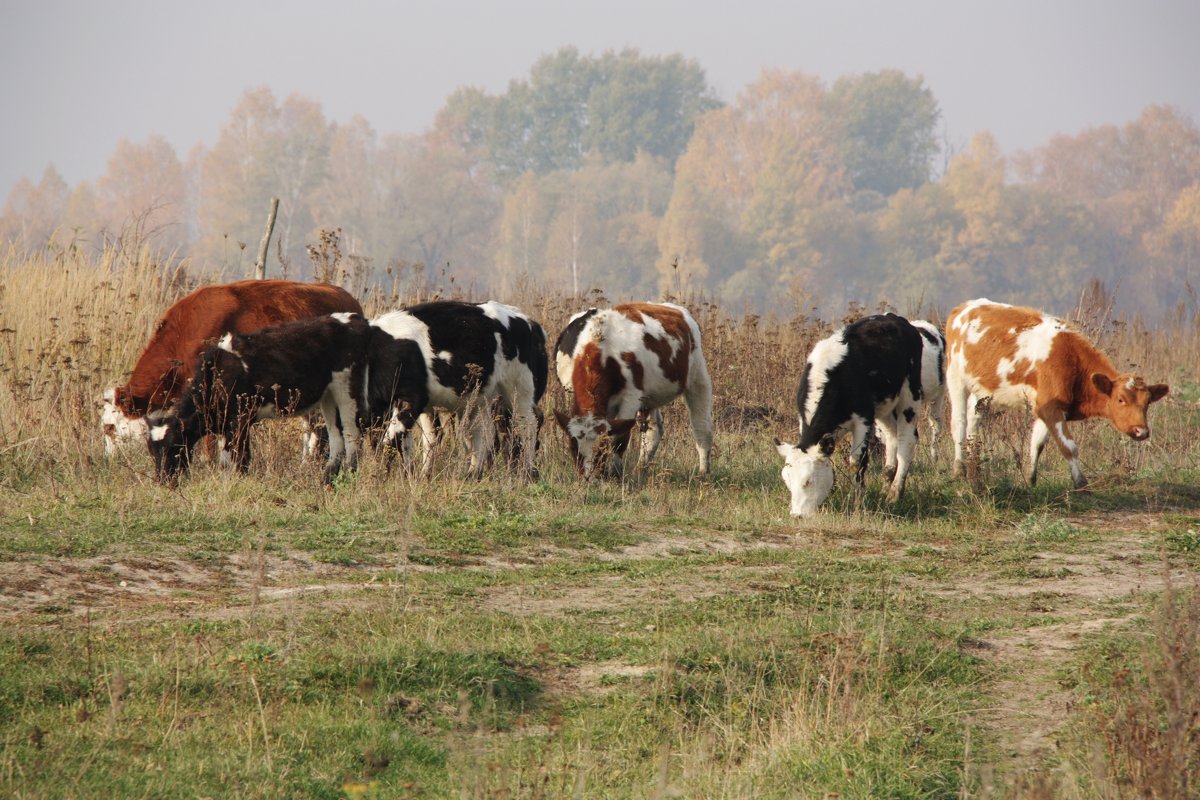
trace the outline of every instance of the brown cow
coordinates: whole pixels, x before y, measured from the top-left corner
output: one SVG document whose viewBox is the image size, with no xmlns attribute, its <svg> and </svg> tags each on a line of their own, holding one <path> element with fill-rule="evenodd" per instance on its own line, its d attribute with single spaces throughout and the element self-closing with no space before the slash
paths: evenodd
<svg viewBox="0 0 1200 800">
<path fill-rule="evenodd" d="M 1118 372 L 1109 358 L 1067 323 L 1036 310 L 977 299 L 954 308 L 946 323 L 948 360 L 946 380 L 951 406 L 951 425 L 955 448 L 954 475 L 963 474 L 963 442 L 974 437 L 978 418 L 977 403 L 987 397 L 1000 406 L 1030 406 L 1035 416 L 1030 443 L 1027 477 L 1031 485 L 1036 485 L 1038 457 L 1051 434 L 1070 466 L 1075 488 L 1083 488 L 1087 482 L 1079 465 L 1077 444 L 1070 438 L 1065 423 L 1097 417 L 1108 418 L 1117 430 L 1140 442 L 1151 435 L 1146 415 L 1149 404 L 1168 395 L 1167 384 L 1147 385 L 1139 375 Z"/>
<path fill-rule="evenodd" d="M 200 288 L 176 302 L 161 316 L 126 385 L 105 390 L 102 418 L 106 449 L 111 454 L 121 438 L 143 439 L 146 434 L 145 415 L 167 408 L 180 397 L 192 376 L 202 352 L 227 332 L 248 333 L 270 325 L 338 312 L 363 313 L 360 303 L 342 288 L 326 284 L 273 280 L 246 280 Z"/>
<path fill-rule="evenodd" d="M 634 423 L 640 419 L 643 433 L 638 467 L 645 467 L 653 457 L 662 438 L 663 426 L 660 407 L 682 395 L 687 403 L 702 474 L 707 473 L 712 442 L 712 388 L 701 347 L 699 327 L 685 308 L 670 304 L 632 303 L 605 310 L 590 309 L 572 317 L 556 343 L 556 369 L 562 386 L 572 395 L 571 414 L 555 410 L 556 419 L 566 433 L 580 473 L 589 477 L 601 469 L 618 474 Z M 610 442 L 607 451 L 601 444 L 602 439 Z M 608 462 L 609 449 L 616 457 Z"/>
</svg>

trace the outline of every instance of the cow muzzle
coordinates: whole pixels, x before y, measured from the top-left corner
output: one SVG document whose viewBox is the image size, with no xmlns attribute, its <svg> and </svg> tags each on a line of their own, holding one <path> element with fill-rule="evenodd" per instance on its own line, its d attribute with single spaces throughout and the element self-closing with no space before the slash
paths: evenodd
<svg viewBox="0 0 1200 800">
<path fill-rule="evenodd" d="M 1136 441 L 1144 441 L 1150 438 L 1151 433 L 1148 426 L 1139 426 L 1134 428 L 1129 432 L 1129 436 Z"/>
</svg>

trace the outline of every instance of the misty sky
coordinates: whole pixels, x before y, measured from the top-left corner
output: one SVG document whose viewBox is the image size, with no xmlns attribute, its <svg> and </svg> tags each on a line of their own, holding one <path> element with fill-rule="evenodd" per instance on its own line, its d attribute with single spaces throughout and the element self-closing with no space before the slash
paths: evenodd
<svg viewBox="0 0 1200 800">
<path fill-rule="evenodd" d="M 211 147 L 244 89 L 267 84 L 280 99 L 295 91 L 320 102 L 328 119 L 339 122 L 361 113 L 379 133 L 424 131 L 451 90 L 465 84 L 499 93 L 511 79 L 525 77 L 536 58 L 570 43 L 586 54 L 632 46 L 647 54 L 680 53 L 699 62 L 723 99 L 730 100 L 765 67 L 805 71 L 825 78 L 892 67 L 923 76 L 939 102 L 948 139 L 961 146 L 978 130 L 991 129 L 1006 152 L 1038 145 L 1057 132 L 1074 133 L 1092 125 L 1128 122 L 1149 104 L 1172 104 L 1200 122 L 1200 0 L 1003 0 L 847 0 L 823 2 L 796 0 L 619 0 L 378 2 L 294 0 L 282 1 L 0 0 L 0 204 L 21 175 L 37 180 L 52 161 L 70 185 L 100 177 L 119 138 L 140 142 L 157 132 L 173 143 L 181 159 L 199 142 Z"/>
</svg>

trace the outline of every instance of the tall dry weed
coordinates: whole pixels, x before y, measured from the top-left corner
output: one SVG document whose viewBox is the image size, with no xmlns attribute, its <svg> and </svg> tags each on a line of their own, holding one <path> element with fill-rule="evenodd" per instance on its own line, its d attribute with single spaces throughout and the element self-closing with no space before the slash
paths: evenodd
<svg viewBox="0 0 1200 800">
<path fill-rule="evenodd" d="M 0 450 L 20 451 L 28 462 L 85 465 L 102 450 L 95 402 L 104 388 L 124 380 L 152 332 L 156 320 L 171 303 L 203 283 L 218 282 L 223 276 L 196 277 L 182 264 L 146 249 L 122 248 L 89 255 L 75 250 L 27 255 L 0 251 Z M 753 433 L 767 443 L 773 435 L 789 438 L 796 434 L 795 391 L 808 351 L 837 326 L 889 305 L 852 304 L 840 320 L 822 320 L 800 306 L 792 316 L 760 316 L 723 307 L 697 295 L 666 298 L 688 305 L 699 323 L 714 388 L 718 466 L 722 433 Z M 1152 327 L 1142 320 L 1111 319 L 1111 299 L 1093 291 L 1079 311 L 1118 366 L 1138 369 L 1152 381 L 1165 380 L 1200 393 L 1200 317 L 1184 310 Z M 394 265 L 366 285 L 369 264 L 356 271 L 347 269 L 334 237 L 319 245 L 316 257 L 332 276 L 354 283 L 369 315 L 432 299 L 487 299 L 473 287 L 460 286 L 449 273 Z M 519 280 L 499 300 L 518 306 L 544 326 L 551 344 L 572 314 L 589 307 L 642 298 L 609 297 L 596 288 L 577 296 Z M 1019 461 L 1027 434 L 1027 420 L 1019 413 L 997 418 L 1001 431 L 991 457 Z M 682 403 L 665 408 L 667 429 L 664 455 L 677 445 L 690 450 L 687 415 Z M 1140 465 L 1145 448 L 1132 455 L 1112 438 L 1110 462 Z M 552 373 L 544 410 L 566 407 L 566 396 Z M 1189 438 L 1155 438 L 1152 448 L 1188 448 Z M 918 301 L 908 304 L 927 318 L 940 319 L 942 314 Z M 543 430 L 544 446 L 557 447 L 551 425 Z"/>
</svg>

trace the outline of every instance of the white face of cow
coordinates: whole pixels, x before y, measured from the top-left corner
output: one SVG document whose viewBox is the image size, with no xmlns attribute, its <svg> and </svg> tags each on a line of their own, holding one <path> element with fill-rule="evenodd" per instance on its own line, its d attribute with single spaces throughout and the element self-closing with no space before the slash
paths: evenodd
<svg viewBox="0 0 1200 800">
<path fill-rule="evenodd" d="M 814 515 L 832 490 L 834 478 L 832 464 L 828 456 L 821 453 L 813 455 L 802 450 L 794 445 L 783 443 L 775 439 L 776 449 L 785 461 L 782 471 L 782 477 L 791 494 L 791 516 L 802 517 Z"/>
<path fill-rule="evenodd" d="M 579 474 L 587 478 L 595 477 L 605 470 L 610 458 L 616 457 L 613 452 L 618 441 L 627 441 L 634 423 L 634 419 L 612 421 L 589 414 L 574 417 L 570 417 L 556 410 L 556 417 L 560 425 L 566 432 Z"/>
<path fill-rule="evenodd" d="M 606 420 L 596 418 L 590 414 L 585 416 L 572 418 L 567 424 L 566 431 L 572 442 L 572 450 L 576 456 L 578 469 L 586 477 L 592 477 L 603 459 L 600 455 L 600 440 L 611 432 L 611 424 Z"/>
<path fill-rule="evenodd" d="M 111 388 L 105 390 L 101 400 L 100 419 L 106 455 L 113 456 L 123 447 L 132 443 L 144 443 L 148 434 L 148 426 L 145 419 L 128 417 L 115 401 L 115 390 Z"/>
</svg>

